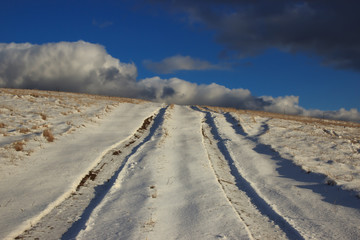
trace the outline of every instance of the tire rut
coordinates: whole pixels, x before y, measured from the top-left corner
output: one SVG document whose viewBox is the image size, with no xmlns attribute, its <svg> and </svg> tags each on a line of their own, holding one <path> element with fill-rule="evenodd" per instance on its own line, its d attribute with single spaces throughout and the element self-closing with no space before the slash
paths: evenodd
<svg viewBox="0 0 360 240">
<path fill-rule="evenodd" d="M 48 214 L 43 217 L 29 229 L 28 229 L 14 239 L 74 239 L 82 228 L 83 229 L 91 213 L 106 195 L 131 156 L 136 153 L 139 148 L 151 139 L 157 129 L 162 123 L 168 106 L 162 108 L 157 112 L 145 119 L 142 124 L 133 135 L 124 140 L 119 142 L 118 146 L 105 153 L 101 158 L 100 162 L 83 177 L 79 183 L 67 198 L 51 210 Z"/>
<path fill-rule="evenodd" d="M 272 209 L 270 205 L 252 188 L 250 184 L 240 173 L 231 154 L 226 145 L 227 139 L 223 139 L 220 134 L 215 122 L 212 113 L 206 110 L 202 110 L 196 107 L 192 107 L 194 110 L 202 112 L 204 116 L 202 127 L 203 141 L 208 154 L 209 160 L 213 169 L 214 173 L 226 196 L 236 211 L 239 217 L 246 225 L 249 231 L 249 235 L 255 239 L 303 239 L 301 235 L 282 217 Z"/>
</svg>

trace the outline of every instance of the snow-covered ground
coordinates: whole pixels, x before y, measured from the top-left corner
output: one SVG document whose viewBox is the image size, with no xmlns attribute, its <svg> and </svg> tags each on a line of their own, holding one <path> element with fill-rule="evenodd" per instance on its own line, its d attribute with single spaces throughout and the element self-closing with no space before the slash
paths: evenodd
<svg viewBox="0 0 360 240">
<path fill-rule="evenodd" d="M 234 239 L 360 239 L 360 125 L 349 123 L 298 118 L 247 111 L 238 111 L 207 107 L 168 105 L 128 99 L 112 98 L 81 94 L 5 89 L 0 89 L 0 191 L 0 239 Z"/>
</svg>

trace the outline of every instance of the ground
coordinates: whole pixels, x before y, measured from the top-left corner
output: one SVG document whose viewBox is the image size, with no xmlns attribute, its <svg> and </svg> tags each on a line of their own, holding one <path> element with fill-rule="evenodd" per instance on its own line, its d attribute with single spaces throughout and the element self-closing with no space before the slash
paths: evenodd
<svg viewBox="0 0 360 240">
<path fill-rule="evenodd" d="M 6 89 L 1 89 L 0 118 L 0 173 L 3 180 L 0 184 L 0 238 L 6 239 L 224 239 L 360 239 L 360 125 L 352 123 L 211 107 L 171 105 L 134 100 L 79 94 Z"/>
</svg>

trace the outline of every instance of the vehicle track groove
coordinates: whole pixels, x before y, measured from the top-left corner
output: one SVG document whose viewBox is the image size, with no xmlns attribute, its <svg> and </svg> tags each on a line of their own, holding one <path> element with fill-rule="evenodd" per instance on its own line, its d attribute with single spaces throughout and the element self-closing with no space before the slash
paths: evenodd
<svg viewBox="0 0 360 240">
<path fill-rule="evenodd" d="M 258 210 L 261 215 L 267 218 L 280 228 L 282 232 L 286 233 L 287 238 L 294 239 L 303 239 L 299 232 L 292 226 L 267 203 L 266 200 L 261 197 L 251 185 L 240 173 L 231 154 L 226 145 L 227 139 L 222 138 L 214 119 L 215 118 L 211 112 L 206 110 L 202 110 L 197 107 L 192 107 L 192 109 L 204 113 L 204 121 L 203 130 L 204 137 L 209 139 L 210 143 L 206 146 L 208 150 L 210 145 L 212 148 L 216 147 L 220 153 L 221 156 L 217 156 L 218 160 L 214 157 L 212 161 L 222 161 L 222 163 L 214 164 L 214 170 L 217 178 L 229 200 L 234 206 L 241 218 L 248 224 L 251 219 L 247 219 L 243 214 L 246 208 L 250 207 L 248 204 L 246 206 L 244 196 L 242 196 L 242 202 L 234 203 L 231 199 L 230 195 L 232 190 L 228 189 L 229 184 L 224 181 L 228 181 L 228 177 L 220 176 L 219 173 L 224 174 L 224 172 L 220 172 L 217 166 L 227 167 L 233 178 L 234 184 L 236 186 L 237 190 L 245 194 L 253 206 L 251 207 L 256 210 L 251 212 L 254 213 Z M 253 236 L 256 238 L 261 235 L 262 230 L 255 226 L 250 225 L 249 228 Z M 273 234 L 278 234 L 280 238 L 282 233 L 276 232 Z M 267 220 L 263 219 L 262 220 L 265 224 Z M 258 220 L 261 220 L 261 217 L 257 216 Z M 206 132 L 207 127 L 208 129 L 208 136 Z M 218 116 L 223 117 L 220 113 Z M 215 142 L 211 144 L 211 140 Z"/>
<path fill-rule="evenodd" d="M 102 155 L 101 159 L 94 168 L 89 171 L 81 180 L 70 195 L 36 223 L 29 229 L 25 231 L 15 239 L 74 239 L 77 235 L 84 227 L 91 213 L 106 195 L 115 182 L 118 176 L 132 155 L 136 153 L 140 147 L 150 140 L 156 130 L 162 123 L 168 106 L 160 109 L 155 113 L 144 120 L 142 125 L 136 131 L 136 132 L 125 140 L 120 141 L 116 147 L 108 151 Z M 47 225 L 48 219 L 54 219 L 59 223 L 54 226 Z"/>
</svg>

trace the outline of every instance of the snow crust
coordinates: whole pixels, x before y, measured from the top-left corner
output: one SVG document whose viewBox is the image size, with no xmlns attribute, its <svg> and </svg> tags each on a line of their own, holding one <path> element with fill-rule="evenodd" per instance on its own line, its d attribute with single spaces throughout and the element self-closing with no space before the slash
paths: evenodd
<svg viewBox="0 0 360 240">
<path fill-rule="evenodd" d="M 297 166 L 290 160 L 284 158 L 272 147 L 257 140 L 266 128 L 258 128 L 260 131 L 256 133 L 254 137 L 248 135 L 241 126 L 238 126 L 238 121 L 233 119 L 231 114 L 216 116 L 215 121 L 218 126 L 220 126 L 219 131 L 223 139 L 230 139 L 233 141 L 227 141 L 226 145 L 240 174 L 249 184 L 256 194 L 249 193 L 253 198 L 253 202 L 267 215 L 281 226 L 291 239 L 295 238 L 316 239 L 353 239 L 359 237 L 359 222 L 360 218 L 359 199 L 349 192 L 343 191 L 340 188 L 334 187 L 324 183 L 324 177 L 320 175 L 307 173 Z M 271 207 L 271 212 L 266 208 Z"/>
<path fill-rule="evenodd" d="M 331 185 L 336 185 L 344 189 L 350 190 L 360 197 L 360 127 L 355 127 L 341 126 L 329 124 L 310 123 L 248 115 L 249 114 L 232 114 L 241 124 L 245 132 L 249 137 L 258 142 L 269 146 L 282 157 L 290 160 L 307 172 L 320 173 L 326 176 L 325 182 Z"/>
<path fill-rule="evenodd" d="M 45 143 L 39 148 L 35 148 L 32 154 L 14 162 L 11 158 L 1 157 L 1 172 L 3 179 L 0 183 L 0 202 L 1 206 L 0 231 L 0 239 L 8 236 L 12 237 L 29 227 L 70 194 L 83 176 L 89 171 L 104 153 L 111 149 L 134 132 L 146 116 L 151 115 L 160 105 L 145 103 L 141 104 L 121 103 L 105 101 L 98 103 L 96 99 L 88 99 L 90 103 L 95 100 L 94 106 L 90 106 L 80 119 L 70 118 L 75 122 L 89 125 L 70 133 L 61 135 L 63 123 L 66 119 L 66 115 L 61 115 L 62 108 L 51 107 L 51 101 L 55 102 L 59 100 L 50 96 L 38 102 L 29 102 L 30 107 L 17 99 L 31 98 L 31 96 L 16 97 L 5 93 L 2 103 L 10 106 L 24 118 L 17 116 L 17 121 L 22 122 L 27 121 L 32 123 L 39 121 L 37 114 L 31 112 L 49 110 L 48 114 L 54 120 L 47 124 L 52 126 L 54 134 L 57 139 L 54 143 Z M 96 118 L 98 122 L 88 121 L 89 116 L 101 115 L 107 104 L 114 104 L 119 105 L 102 119 Z M 6 122 L 6 126 L 16 125 L 15 121 L 8 121 L 8 114 L 1 114 L 1 122 Z M 10 137 L 9 142 L 13 141 L 17 136 L 4 136 L 5 140 Z M 5 153 L 9 145 L 5 145 L 3 149 Z M 44 107 L 43 101 L 50 105 Z M 71 97 L 68 102 L 75 101 Z"/>
<path fill-rule="evenodd" d="M 246 112 L 193 106 L 166 105 L 132 100 L 66 93 L 0 89 L 0 175 L 0 239 L 7 239 L 116 239 L 360 239 L 360 132 L 359 127 L 319 122 L 288 120 Z M 44 130 L 50 130 L 54 138 L 50 142 L 44 134 Z"/>
<path fill-rule="evenodd" d="M 165 239 L 169 238 L 176 239 L 203 239 L 226 238 L 234 239 L 239 238 L 243 239 L 248 237 L 246 227 L 227 200 L 218 184 L 208 161 L 205 150 L 202 144 L 199 114 L 186 107 L 176 107 L 168 112 L 165 123 L 155 131 L 152 139 L 140 148 L 131 158 L 126 168 L 121 173 L 108 194 L 91 215 L 85 230 L 80 233 L 79 239 L 100 238 L 114 239 L 118 238 L 131 239 Z"/>
</svg>

